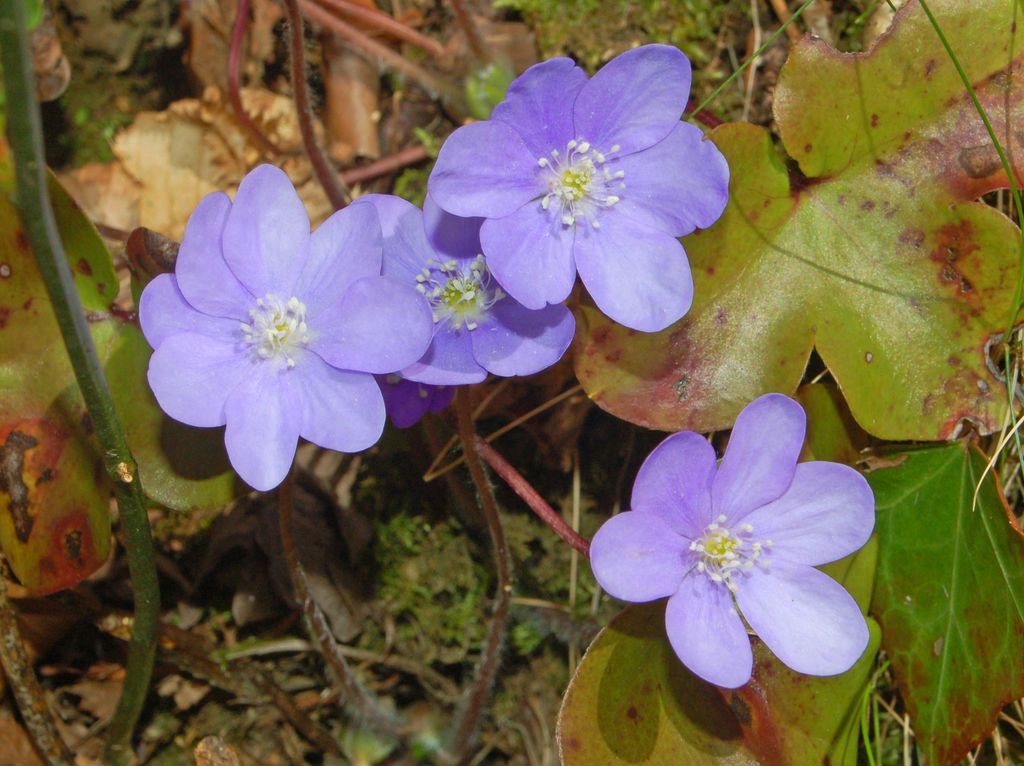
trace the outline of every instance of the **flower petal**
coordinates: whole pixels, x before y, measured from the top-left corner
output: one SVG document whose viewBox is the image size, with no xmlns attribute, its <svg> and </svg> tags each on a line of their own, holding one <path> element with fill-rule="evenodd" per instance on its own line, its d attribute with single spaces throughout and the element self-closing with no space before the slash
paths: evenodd
<svg viewBox="0 0 1024 766">
<path fill-rule="evenodd" d="M 688 260 L 681 244 L 671 235 L 636 222 L 623 215 L 609 211 L 600 218 L 601 228 L 580 227 L 575 238 L 575 257 L 580 276 L 599 309 L 613 320 L 630 328 L 646 332 L 660 331 L 678 320 L 689 310 L 693 295 L 693 283 Z"/>
<path fill-rule="evenodd" d="M 291 294 L 296 296 L 307 305 L 308 319 L 314 322 L 319 309 L 336 300 L 356 281 L 366 276 L 376 276 L 381 273 L 382 249 L 379 218 L 373 205 L 358 204 L 347 207 L 332 214 L 309 237 L 308 257 Z"/>
<path fill-rule="evenodd" d="M 780 498 L 751 512 L 744 520 L 754 528 L 754 537 L 759 540 L 770 539 L 774 542 L 770 556 L 801 564 L 817 565 L 837 560 L 861 548 L 871 536 L 875 520 L 874 496 L 868 483 L 860 473 L 849 466 L 827 462 L 810 462 L 797 465 L 791 485 Z"/>
<path fill-rule="evenodd" d="M 744 617 L 767 646 L 784 664 L 800 673 L 822 676 L 838 675 L 852 667 L 864 652 L 869 640 L 868 626 L 856 602 L 842 586 L 823 573 L 808 566 L 788 564 L 772 558 L 770 570 L 766 573 L 756 569 L 738 585 L 736 598 Z"/>
<path fill-rule="evenodd" d="M 189 218 L 175 264 L 175 277 L 182 293 L 193 307 L 208 314 L 243 320 L 254 303 L 254 297 L 241 283 L 229 267 L 222 251 L 222 237 L 232 205 L 226 193 L 216 192 L 204 197 Z"/>
<path fill-rule="evenodd" d="M 684 580 L 677 593 L 668 600 L 665 618 L 668 638 L 679 659 L 696 675 L 715 685 L 726 688 L 737 688 L 746 684 L 750 679 L 753 667 L 753 654 L 746 630 L 732 603 L 728 590 L 719 584 L 712 583 L 705 575 L 693 573 Z"/>
<path fill-rule="evenodd" d="M 301 393 L 295 389 L 295 376 L 286 370 L 276 371 L 269 365 L 257 365 L 252 374 L 246 377 L 228 397 L 225 407 L 226 422 L 225 443 L 231 464 L 240 477 L 254 489 L 265 491 L 272 489 L 281 483 L 290 469 L 296 450 L 303 414 Z"/>
<path fill-rule="evenodd" d="M 612 596 L 629 602 L 645 602 L 675 594 L 693 562 L 688 550 L 689 541 L 679 536 L 657 516 L 632 512 L 624 512 L 612 517 L 602 525 L 592 539 L 590 551 L 590 564 L 597 582 Z"/>
<path fill-rule="evenodd" d="M 234 341 L 186 332 L 172 335 L 164 339 L 151 357 L 148 370 L 148 382 L 162 410 L 172 418 L 188 425 L 203 427 L 219 426 L 225 424 L 225 402 L 234 389 L 252 373 L 252 362 L 241 352 Z"/>
<path fill-rule="evenodd" d="M 515 130 L 500 122 L 485 121 L 458 128 L 443 144 L 428 182 L 429 193 L 437 204 L 450 213 L 464 217 L 502 217 L 510 214 L 528 202 L 544 193 L 537 161 Z"/>
<path fill-rule="evenodd" d="M 751 511 L 777 499 L 788 489 L 793 479 L 797 460 L 803 444 L 806 420 L 803 410 L 797 402 L 782 394 L 765 394 L 747 405 L 738 417 L 732 431 L 726 451 L 712 486 L 713 507 L 716 514 L 725 514 L 732 525 Z"/>
<path fill-rule="evenodd" d="M 411 285 L 416 285 L 416 278 L 426 266 L 428 261 L 438 257 L 425 234 L 423 212 L 406 200 L 391 195 L 371 194 L 361 198 L 350 207 L 370 206 L 374 208 L 379 216 L 382 233 L 383 257 L 382 273 Z"/>
<path fill-rule="evenodd" d="M 439 385 L 453 385 L 477 383 L 483 381 L 488 373 L 474 358 L 472 344 L 467 331 L 453 331 L 446 322 L 437 326 L 432 342 L 424 355 L 415 363 L 401 370 L 401 376 L 420 383 Z"/>
<path fill-rule="evenodd" d="M 465 218 L 450 214 L 441 209 L 429 194 L 425 198 L 423 208 L 423 223 L 427 238 L 434 249 L 442 258 L 472 258 L 483 252 L 480 242 L 480 228 L 484 222 L 484 218 Z"/>
<path fill-rule="evenodd" d="M 419 421 L 427 411 L 438 412 L 450 404 L 456 388 L 448 386 L 435 386 L 428 384 L 418 383 L 401 378 L 394 382 L 388 380 L 393 376 L 378 376 L 378 381 L 383 395 L 388 416 L 396 427 L 402 429 L 410 427 Z"/>
<path fill-rule="evenodd" d="M 161 274 L 154 278 L 143 291 L 139 303 L 139 318 L 142 331 L 151 347 L 156 348 L 169 336 L 185 332 L 198 333 L 212 338 L 229 339 L 238 334 L 239 320 L 210 316 L 195 309 L 182 295 L 174 276 L 170 274 Z"/>
<path fill-rule="evenodd" d="M 322 447 L 342 452 L 358 452 L 373 446 L 380 438 L 385 422 L 385 407 L 380 388 L 371 374 L 340 370 L 329 365 L 314 353 L 307 353 L 298 361 L 293 371 L 302 390 L 303 407 L 300 436 Z"/>
<path fill-rule="evenodd" d="M 306 260 L 310 226 L 307 213 L 287 175 L 280 169 L 270 165 L 260 165 L 245 176 L 240 184 L 235 201 L 227 217 L 222 239 L 224 257 L 239 281 L 254 295 L 261 298 L 270 292 L 285 300 L 293 295 L 292 290 Z"/>
<path fill-rule="evenodd" d="M 493 306 L 488 317 L 480 322 L 478 327 L 470 333 L 474 357 L 487 371 L 500 376 L 530 375 L 552 366 L 562 357 L 572 341 L 575 330 L 575 322 L 572 314 L 563 304 L 553 305 L 537 310 L 528 309 L 507 296 Z"/>
<path fill-rule="evenodd" d="M 704 139 L 701 129 L 687 123 L 678 123 L 666 137 L 653 146 L 609 164 L 609 170 L 623 171 L 626 188 L 616 206 L 616 211 L 646 225 L 661 229 L 674 236 L 683 236 L 699 228 L 709 228 L 724 211 L 728 200 L 729 168 L 724 157 L 712 141 Z"/>
<path fill-rule="evenodd" d="M 585 72 L 570 59 L 565 57 L 552 59 L 533 65 L 510 84 L 504 101 L 493 110 L 492 119 L 506 124 L 517 131 L 536 158 L 548 157 L 552 149 L 564 150 L 568 141 L 574 137 L 572 106 L 578 94 L 588 80 Z"/>
<path fill-rule="evenodd" d="M 355 281 L 338 301 L 321 309 L 316 325 L 309 328 L 314 335 L 309 347 L 331 365 L 340 369 L 377 373 L 394 372 L 415 362 L 424 354 L 431 340 L 433 328 L 433 318 L 427 301 L 412 287 L 389 277 L 371 276 Z"/>
<path fill-rule="evenodd" d="M 543 210 L 539 202 L 532 202 L 504 218 L 490 219 L 485 222 L 480 233 L 483 250 L 491 273 L 508 294 L 530 309 L 539 309 L 548 304 L 562 303 L 568 296 L 575 282 L 576 266 L 572 251 L 574 235 L 572 229 L 563 225 L 552 212 Z"/>
<path fill-rule="evenodd" d="M 632 490 L 631 509 L 636 512 L 656 514 L 679 534 L 692 540 L 700 535 L 712 520 L 711 501 L 711 485 L 715 475 L 717 462 L 714 449 L 702 435 L 691 432 L 681 432 L 668 437 L 651 452 L 640 467 Z"/>
<path fill-rule="evenodd" d="M 584 138 L 602 152 L 609 153 L 613 145 L 619 145 L 618 155 L 623 156 L 652 146 L 666 136 L 679 120 L 686 104 L 691 84 L 691 65 L 686 56 L 676 47 L 665 45 L 647 45 L 624 52 L 604 66 L 581 90 L 574 104 L 574 121 L 576 137 Z"/>
</svg>

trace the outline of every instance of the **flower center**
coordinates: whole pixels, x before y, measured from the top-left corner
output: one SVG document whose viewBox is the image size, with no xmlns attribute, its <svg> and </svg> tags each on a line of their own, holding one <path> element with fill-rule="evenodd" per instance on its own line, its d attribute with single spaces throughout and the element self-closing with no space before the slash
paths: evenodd
<svg viewBox="0 0 1024 766">
<path fill-rule="evenodd" d="M 755 565 L 764 567 L 768 565 L 767 552 L 772 546 L 772 541 L 768 539 L 761 541 L 753 539 L 754 528 L 749 524 L 741 524 L 732 529 L 727 526 L 727 517 L 721 514 L 714 522 L 707 526 L 700 538 L 691 542 L 689 549 L 699 555 L 696 571 L 706 574 L 712 582 L 723 584 L 730 592 L 735 592 L 738 584 L 735 577 L 740 574 L 750 571 Z"/>
<path fill-rule="evenodd" d="M 612 192 L 624 189 L 624 171 L 613 172 L 605 166 L 609 155 L 619 151 L 619 145 L 613 145 L 607 155 L 593 148 L 589 142 L 581 138 L 569 141 L 564 154 L 557 149 L 553 149 L 548 157 L 538 158 L 538 165 L 542 168 L 549 191 L 541 200 L 543 209 L 548 210 L 554 204 L 562 223 L 567 226 L 574 226 L 578 218 L 587 219 L 594 228 L 601 228 L 597 216 L 601 209 L 614 205 L 621 198 Z"/>
<path fill-rule="evenodd" d="M 492 283 L 492 278 L 481 253 L 467 265 L 460 265 L 454 260 L 439 263 L 431 259 L 428 264 L 417 277 L 417 290 L 427 298 L 432 310 L 435 323 L 448 319 L 453 329 L 458 330 L 464 325 L 468 330 L 474 330 L 491 307 L 505 296 L 504 292 Z"/>
<path fill-rule="evenodd" d="M 268 293 L 265 297 L 257 300 L 256 306 L 249 311 L 250 322 L 240 324 L 245 342 L 249 344 L 258 358 L 266 360 L 283 359 L 289 369 L 295 366 L 294 352 L 310 340 L 310 334 L 305 320 L 306 306 L 294 296 L 283 302 L 275 295 Z"/>
</svg>

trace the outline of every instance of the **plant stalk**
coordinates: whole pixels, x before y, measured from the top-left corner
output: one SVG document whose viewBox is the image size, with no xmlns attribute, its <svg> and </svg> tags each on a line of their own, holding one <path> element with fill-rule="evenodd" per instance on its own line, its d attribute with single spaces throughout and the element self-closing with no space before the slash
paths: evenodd
<svg viewBox="0 0 1024 766">
<path fill-rule="evenodd" d="M 0 56 L 3 66 L 7 104 L 8 132 L 15 164 L 17 206 L 51 302 L 81 392 L 102 449 L 104 466 L 113 486 L 120 513 L 135 602 L 134 628 L 129 646 L 125 684 L 108 732 L 107 756 L 114 764 L 126 763 L 131 754 L 131 737 L 147 695 L 153 664 L 160 603 L 153 545 L 137 466 L 131 454 L 105 379 L 62 245 L 48 193 L 40 114 L 35 98 L 36 89 L 22 0 L 0 0 Z"/>
</svg>

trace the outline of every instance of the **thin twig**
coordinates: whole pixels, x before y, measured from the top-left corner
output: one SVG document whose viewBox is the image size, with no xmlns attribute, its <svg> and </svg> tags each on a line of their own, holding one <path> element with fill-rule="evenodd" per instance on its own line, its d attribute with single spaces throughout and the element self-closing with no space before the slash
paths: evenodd
<svg viewBox="0 0 1024 766">
<path fill-rule="evenodd" d="M 449 0 L 458 22 L 465 34 L 471 51 L 481 65 L 491 64 L 493 58 L 489 48 L 473 18 L 468 12 L 462 0 Z"/>
<path fill-rule="evenodd" d="M 23 720 L 37 749 L 48 766 L 71 766 L 74 761 L 73 755 L 60 737 L 50 714 L 43 690 L 39 683 L 23 645 L 17 623 L 14 609 L 8 598 L 4 578 L 0 575 L 0 663 L 12 690 Z"/>
<path fill-rule="evenodd" d="M 417 145 L 405 149 L 362 166 L 343 171 L 341 177 L 347 185 L 352 186 L 372 180 L 426 160 L 430 156 L 423 145 Z"/>
<path fill-rule="evenodd" d="M 366 56 L 378 59 L 388 67 L 416 82 L 432 96 L 442 98 L 452 110 L 460 114 L 466 114 L 465 100 L 460 90 L 452 83 L 435 76 L 386 46 L 370 38 L 349 24 L 345 23 L 310 0 L 300 0 L 301 9 L 307 16 L 338 36 L 360 51 Z"/>
<path fill-rule="evenodd" d="M 509 486 L 530 508 L 538 517 L 575 550 L 589 558 L 590 543 L 570 526 L 540 495 L 526 479 L 501 455 L 492 447 L 477 436 L 476 448 L 479 455 Z"/>
<path fill-rule="evenodd" d="M 457 716 L 448 753 L 452 763 L 459 764 L 466 762 L 477 732 L 480 717 L 496 676 L 509 613 L 512 592 L 511 573 L 511 557 L 504 533 L 493 492 L 477 453 L 478 436 L 475 432 L 470 390 L 461 386 L 456 392 L 455 401 L 459 432 L 471 477 L 477 491 L 481 509 L 488 527 L 494 552 L 497 576 L 497 588 L 493 610 L 475 680 L 464 705 Z"/>
<path fill-rule="evenodd" d="M 320 653 L 335 674 L 344 703 L 350 704 L 362 722 L 379 733 L 397 737 L 399 722 L 379 705 L 358 681 L 344 657 L 338 650 L 334 637 L 323 613 L 310 592 L 307 576 L 298 558 L 293 533 L 293 510 L 292 491 L 294 480 L 294 473 L 290 473 L 278 490 L 279 521 L 282 545 L 295 596 L 306 619 L 308 629 L 319 647 Z"/>
<path fill-rule="evenodd" d="M 338 13 L 359 21 L 370 27 L 420 48 L 435 58 L 442 58 L 445 54 L 445 47 L 435 40 L 404 24 L 387 14 L 375 8 L 371 8 L 346 0 L 313 0 L 319 4 Z"/>
<path fill-rule="evenodd" d="M 134 596 L 135 615 L 134 630 L 129 646 L 124 687 L 108 733 L 107 759 L 119 765 L 131 757 L 131 736 L 147 694 L 152 670 L 159 613 L 159 593 L 152 540 L 136 463 L 131 454 L 94 346 L 57 227 L 48 193 L 40 114 L 38 108 L 22 0 L 0 0 L 0 43 L 7 105 L 8 133 L 16 168 L 18 207 L 80 389 L 101 446 L 105 470 L 113 485 L 125 538 L 125 544 Z"/>
<path fill-rule="evenodd" d="M 306 74 L 304 28 L 298 0 L 284 0 L 290 28 L 289 42 L 291 79 L 293 95 L 304 145 L 315 175 L 335 210 L 340 210 L 348 204 L 350 197 L 348 190 L 338 175 L 316 137 L 308 83 Z"/>
<path fill-rule="evenodd" d="M 713 113 L 705 109 L 695 112 L 694 110 L 698 103 L 692 98 L 688 100 L 686 108 L 684 112 L 684 117 L 693 119 L 711 130 L 725 123 L 723 120 Z"/>
<path fill-rule="evenodd" d="M 241 79 L 240 75 L 243 43 L 248 25 L 251 0 L 239 0 L 229 42 L 227 73 L 229 99 L 237 119 L 264 151 L 274 155 L 282 155 L 282 150 L 262 132 L 245 109 L 241 99 Z"/>
<path fill-rule="evenodd" d="M 771 6 L 780 22 L 784 24 L 790 19 L 791 13 L 785 0 L 769 0 Z M 801 38 L 801 34 L 796 25 L 786 26 L 786 33 L 792 43 L 797 43 Z"/>
</svg>

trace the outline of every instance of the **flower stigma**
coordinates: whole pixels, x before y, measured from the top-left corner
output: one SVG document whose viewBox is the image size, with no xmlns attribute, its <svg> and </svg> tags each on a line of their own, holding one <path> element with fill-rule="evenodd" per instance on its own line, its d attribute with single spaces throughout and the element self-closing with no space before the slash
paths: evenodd
<svg viewBox="0 0 1024 766">
<path fill-rule="evenodd" d="M 241 328 L 245 342 L 249 344 L 258 358 L 265 360 L 283 359 L 287 368 L 293 368 L 295 364 L 294 353 L 311 339 L 305 318 L 306 305 L 293 296 L 285 302 L 269 292 L 264 298 L 257 299 L 256 306 L 249 310 L 250 323 L 241 323 Z"/>
<path fill-rule="evenodd" d="M 455 331 L 464 326 L 468 330 L 474 330 L 493 305 L 505 297 L 505 293 L 498 287 L 492 284 L 492 278 L 481 253 L 467 265 L 459 265 L 454 259 L 439 263 L 432 259 L 416 278 L 418 291 L 426 297 L 431 307 L 435 324 L 447 319 Z"/>
<path fill-rule="evenodd" d="M 750 571 L 755 566 L 768 567 L 767 552 L 772 546 L 772 540 L 757 541 L 753 537 L 754 527 L 746 522 L 731 529 L 726 525 L 727 517 L 720 514 L 716 520 L 707 526 L 702 537 L 690 543 L 689 550 L 699 555 L 696 571 L 705 574 L 712 582 L 722 584 L 731 592 L 735 592 L 738 584 L 733 576 Z"/>
<path fill-rule="evenodd" d="M 625 188 L 624 178 L 625 172 L 621 170 L 613 172 L 605 166 L 609 156 L 619 151 L 619 145 L 613 145 L 607 154 L 598 151 L 587 141 L 581 138 L 569 141 L 564 155 L 557 149 L 553 149 L 548 157 L 538 158 L 538 164 L 543 170 L 549 191 L 541 200 L 542 209 L 549 210 L 554 204 L 563 225 L 574 226 L 578 218 L 588 220 L 593 228 L 601 228 L 596 216 L 602 208 L 610 207 L 621 199 L 615 192 Z"/>
</svg>

